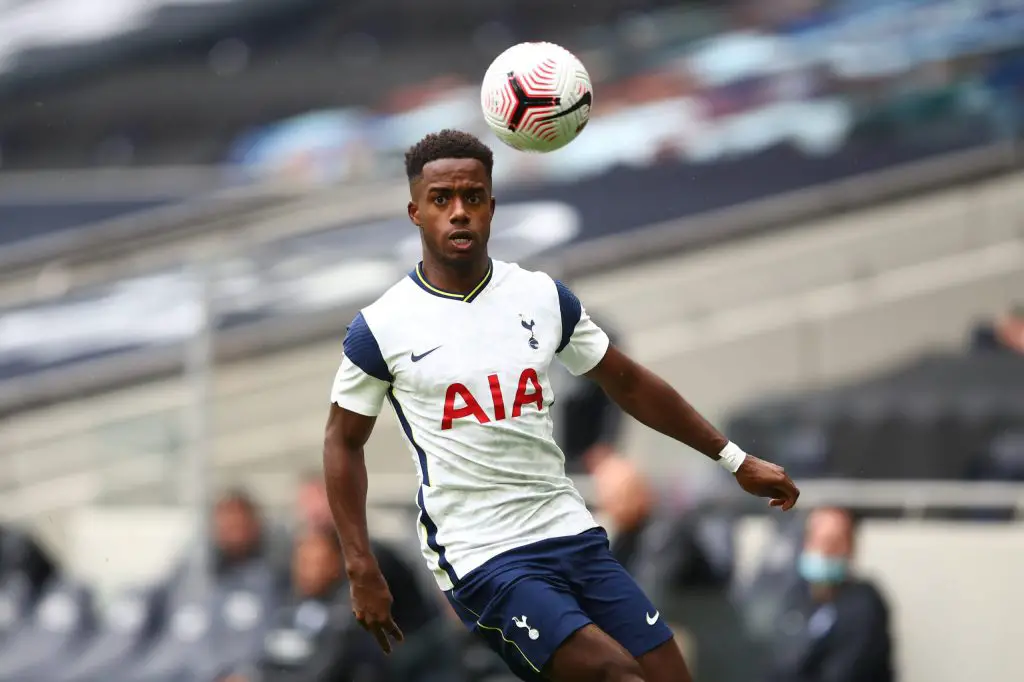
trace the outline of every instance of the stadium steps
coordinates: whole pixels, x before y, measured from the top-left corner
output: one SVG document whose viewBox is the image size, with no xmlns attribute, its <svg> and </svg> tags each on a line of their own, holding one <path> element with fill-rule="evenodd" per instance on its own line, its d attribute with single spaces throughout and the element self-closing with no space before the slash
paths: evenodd
<svg viewBox="0 0 1024 682">
<path fill-rule="evenodd" d="M 872 369 L 933 344 L 956 345 L 976 318 L 997 312 L 1022 290 L 1012 260 L 1017 241 L 989 248 L 998 238 L 1021 234 L 1024 193 L 1021 176 L 986 182 L 965 195 L 962 190 L 947 191 L 924 200 L 840 218 L 622 272 L 604 273 L 572 283 L 588 306 L 620 331 L 631 351 L 680 387 L 713 416 L 720 417 L 729 407 L 765 391 L 795 388 Z M 141 452 L 158 453 L 167 466 L 180 466 L 187 443 L 188 385 L 179 378 L 128 389 L 19 416 L 0 426 L 0 491 L 70 473 L 93 470 L 136 459 Z M 253 468 L 284 469 L 317 466 L 329 384 L 339 358 L 339 340 L 217 368 L 210 419 L 214 471 L 243 473 Z M 369 465 L 374 476 L 414 471 L 393 418 L 387 413 L 381 420 Z M 657 459 L 673 450 L 668 444 L 630 430 L 630 449 Z M 911 282 L 893 290 L 900 300 L 885 301 L 884 282 Z M 909 273 L 930 272 L 916 292 Z M 975 280 L 960 282 L 949 274 L 962 272 Z M 680 292 L 676 295 L 650 295 L 654 290 Z M 912 328 L 895 337 L 886 330 Z M 1004 251 L 1012 261 L 996 262 Z"/>
<path fill-rule="evenodd" d="M 1024 236 L 1024 174 L 1019 173 L 876 208 L 818 220 L 786 232 L 668 258 L 636 267 L 574 281 L 574 289 L 591 311 L 607 317 L 626 333 L 670 320 L 695 319 L 725 307 L 741 305 L 842 282 L 862 280 L 876 274 Z"/>
<path fill-rule="evenodd" d="M 1024 241 L 1011 241 L 895 270 L 865 280 L 838 284 L 721 310 L 701 321 L 668 322 L 630 333 L 630 345 L 636 357 L 679 387 L 712 417 L 758 394 L 805 387 L 883 368 L 886 364 L 933 347 L 954 347 L 962 342 L 967 326 L 980 314 L 995 313 L 1024 289 Z M 185 466 L 187 388 L 179 381 L 98 398 L 73 410 L 50 409 L 6 425 L 1 433 L 9 464 L 0 468 L 14 473 L 7 483 L 39 484 L 68 475 L 102 473 L 95 484 L 105 499 L 132 488 L 131 481 L 157 486 L 161 476 L 173 475 Z M 215 480 L 222 483 L 318 466 L 326 404 L 326 389 L 337 362 L 337 344 L 331 343 L 220 370 L 214 383 L 210 449 Z M 407 497 L 414 487 L 414 469 L 392 416 L 384 412 L 367 457 L 373 495 Z M 678 460 L 678 446 L 644 429 L 629 428 L 627 448 L 656 465 Z M 30 509 L 7 498 L 0 509 Z M 34 506 L 48 499 L 58 503 L 66 498 L 39 496 L 37 487 Z M 115 424 L 103 419 L 120 412 L 123 420 Z"/>
<path fill-rule="evenodd" d="M 632 339 L 637 353 L 651 369 L 665 376 L 716 421 L 721 421 L 731 409 L 756 398 L 827 386 L 879 372 L 921 354 L 937 350 L 955 352 L 965 347 L 973 324 L 990 319 L 1018 301 L 1024 289 L 1024 240 L 1015 240 L 885 273 L 860 282 L 835 285 L 754 305 L 724 310 L 697 323 L 671 323 L 639 333 Z M 653 466 L 677 464 L 679 448 L 665 438 L 630 423 L 626 436 L 627 449 L 646 458 Z M 690 463 L 700 458 L 682 458 Z"/>
<path fill-rule="evenodd" d="M 293 188 L 270 186 L 252 194 L 247 204 L 225 202 L 220 208 L 215 204 L 201 218 L 192 204 L 166 208 L 90 226 L 80 237 L 115 235 L 94 247 L 0 272 L 0 305 L 10 305 L 29 300 L 44 300 L 62 295 L 66 291 L 106 283 L 119 278 L 151 274 L 155 271 L 177 267 L 200 256 L 207 259 L 226 258 L 287 236 L 303 234 L 330 227 L 393 215 L 395 206 L 404 206 L 408 191 L 402 183 L 390 183 L 388 187 L 359 185 L 300 193 Z M 115 238 L 122 232 L 140 231 L 139 224 L 161 237 L 145 245 Z"/>
</svg>

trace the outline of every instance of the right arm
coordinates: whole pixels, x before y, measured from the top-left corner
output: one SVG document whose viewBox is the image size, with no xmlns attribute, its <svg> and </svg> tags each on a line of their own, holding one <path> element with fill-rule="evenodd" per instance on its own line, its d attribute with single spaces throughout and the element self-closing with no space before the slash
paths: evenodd
<svg viewBox="0 0 1024 682">
<path fill-rule="evenodd" d="M 371 550 L 366 517 L 367 476 L 364 453 L 364 447 L 373 429 L 376 418 L 352 412 L 332 403 L 325 432 L 323 459 L 328 500 L 343 549 L 346 571 L 350 574 L 364 572 L 368 566 L 375 566 L 376 562 Z"/>
<path fill-rule="evenodd" d="M 357 619 L 376 639 L 385 653 L 391 650 L 390 637 L 401 642 L 402 634 L 391 616 L 392 596 L 371 549 L 368 535 L 366 505 L 367 483 L 364 448 L 371 434 L 392 378 L 377 341 L 362 315 L 358 314 L 350 326 L 343 345 L 345 353 L 331 390 L 331 404 L 325 435 L 323 459 L 328 500 L 341 543 L 352 596 L 352 608 Z"/>
</svg>

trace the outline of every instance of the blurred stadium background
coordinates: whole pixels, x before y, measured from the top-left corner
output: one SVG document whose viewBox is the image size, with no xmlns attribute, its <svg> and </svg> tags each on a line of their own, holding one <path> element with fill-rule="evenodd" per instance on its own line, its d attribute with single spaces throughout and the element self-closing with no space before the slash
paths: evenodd
<svg viewBox="0 0 1024 682">
<path fill-rule="evenodd" d="M 396 427 L 386 418 L 372 441 L 371 491 L 373 532 L 409 570 L 424 613 L 397 668 L 383 670 L 347 633 L 343 603 L 334 635 L 299 638 L 274 615 L 309 596 L 288 569 L 291 540 L 317 518 L 317 472 L 329 385 L 351 315 L 411 267 L 420 244 L 405 219 L 401 154 L 424 133 L 451 126 L 489 137 L 478 114 L 477 82 L 492 57 L 515 41 L 545 39 L 564 44 L 583 58 L 597 84 L 594 118 L 578 142 L 554 155 L 530 157 L 496 146 L 499 210 L 491 252 L 562 276 L 633 355 L 666 378 L 747 448 L 786 465 L 804 489 L 801 507 L 837 505 L 857 514 L 857 573 L 879 587 L 891 611 L 887 631 L 896 677 L 906 682 L 1020 679 L 1024 594 L 1024 350 L 1024 3 L 1019 0 L 773 0 L 720 2 L 508 0 L 0 0 L 0 680 L 7 682 L 278 680 L 501 680 L 500 666 L 464 641 L 423 587 L 411 513 L 415 475 Z M 619 417 L 592 390 L 561 377 L 559 436 L 578 480 L 617 537 L 617 552 L 663 603 L 702 680 L 887 681 L 852 669 L 837 678 L 794 663 L 830 628 L 800 599 L 796 565 L 806 512 L 786 519 L 766 515 L 699 457 Z M 313 649 L 350 658 L 315 677 Z"/>
</svg>

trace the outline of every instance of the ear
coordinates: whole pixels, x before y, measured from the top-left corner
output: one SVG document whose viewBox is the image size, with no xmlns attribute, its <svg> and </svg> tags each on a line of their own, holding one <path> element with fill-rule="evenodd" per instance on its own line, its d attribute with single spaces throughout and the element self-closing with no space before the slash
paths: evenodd
<svg viewBox="0 0 1024 682">
<path fill-rule="evenodd" d="M 495 212 L 496 202 L 495 198 L 491 195 L 490 202 L 490 216 L 493 218 Z"/>
<path fill-rule="evenodd" d="M 413 201 L 409 201 L 407 206 L 407 210 L 410 221 L 418 227 L 422 227 L 421 223 L 419 219 L 419 208 L 417 203 Z"/>
</svg>

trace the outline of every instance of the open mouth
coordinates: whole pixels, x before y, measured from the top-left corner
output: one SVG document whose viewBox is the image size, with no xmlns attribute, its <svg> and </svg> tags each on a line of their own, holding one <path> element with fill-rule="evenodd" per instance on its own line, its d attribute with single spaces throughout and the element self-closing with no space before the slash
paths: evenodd
<svg viewBox="0 0 1024 682">
<path fill-rule="evenodd" d="M 461 250 L 467 249 L 471 247 L 474 241 L 472 232 L 466 231 L 456 231 L 449 236 L 449 240 L 456 249 Z"/>
</svg>

